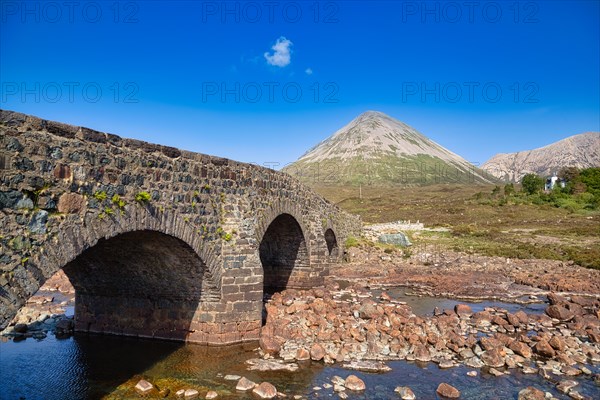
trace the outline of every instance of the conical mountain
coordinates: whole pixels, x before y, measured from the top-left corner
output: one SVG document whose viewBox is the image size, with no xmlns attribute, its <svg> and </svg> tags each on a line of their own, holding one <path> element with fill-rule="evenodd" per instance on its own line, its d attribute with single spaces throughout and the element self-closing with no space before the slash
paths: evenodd
<svg viewBox="0 0 600 400">
<path fill-rule="evenodd" d="M 324 185 L 342 185 L 371 184 L 378 185 L 452 183 L 492 183 L 494 179 L 459 156 L 428 138 L 411 127 L 381 112 L 369 111 L 360 115 L 348 124 L 308 151 L 294 163 L 286 167 L 284 171 L 313 186 Z"/>
<path fill-rule="evenodd" d="M 571 136 L 543 147 L 535 149 L 513 153 L 501 153 L 494 156 L 481 167 L 489 173 L 502 180 L 515 181 L 520 181 L 523 176 L 530 173 L 535 173 L 541 176 L 548 176 L 566 167 L 586 168 L 593 167 L 600 167 L 600 132 L 588 132 Z"/>
</svg>

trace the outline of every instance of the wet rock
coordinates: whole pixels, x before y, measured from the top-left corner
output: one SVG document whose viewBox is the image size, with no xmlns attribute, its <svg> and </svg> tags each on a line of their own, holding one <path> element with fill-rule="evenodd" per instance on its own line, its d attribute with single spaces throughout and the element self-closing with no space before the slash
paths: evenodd
<svg viewBox="0 0 600 400">
<path fill-rule="evenodd" d="M 325 351 L 321 345 L 317 343 L 316 343 L 311 346 L 310 353 L 310 355 L 311 359 L 315 361 L 319 361 L 323 359 L 325 355 Z"/>
<path fill-rule="evenodd" d="M 463 318 L 467 318 L 474 314 L 470 306 L 465 304 L 457 304 L 454 308 L 455 313 L 460 317 Z"/>
<path fill-rule="evenodd" d="M 490 367 L 496 367 L 496 368 L 504 366 L 505 363 L 503 355 L 499 349 L 494 348 L 486 351 L 481 355 L 481 361 L 486 365 Z"/>
<path fill-rule="evenodd" d="M 186 389 L 184 393 L 184 399 L 188 399 L 190 400 L 195 399 L 197 398 L 199 394 L 198 390 L 194 389 Z"/>
<path fill-rule="evenodd" d="M 268 360 L 256 358 L 247 360 L 246 363 L 249 364 L 248 370 L 267 371 L 288 371 L 293 372 L 299 369 L 298 364 L 294 363 L 286 363 L 280 360 Z"/>
<path fill-rule="evenodd" d="M 241 377 L 236 386 L 236 390 L 243 391 L 247 391 L 253 389 L 256 385 L 256 383 L 244 377 Z"/>
<path fill-rule="evenodd" d="M 415 400 L 416 398 L 415 394 L 414 393 L 411 389 L 412 388 L 404 386 L 400 386 L 395 388 L 395 392 L 399 395 L 402 400 Z"/>
<path fill-rule="evenodd" d="M 21 323 L 17 324 L 16 324 L 13 329 L 15 333 L 23 333 L 27 332 L 28 328 L 27 324 Z"/>
<path fill-rule="evenodd" d="M 545 400 L 545 393 L 540 390 L 536 388 L 532 387 L 527 387 L 519 392 L 518 395 L 518 400 Z"/>
<path fill-rule="evenodd" d="M 578 385 L 578 382 L 571 380 L 563 380 L 556 386 L 559 391 L 566 394 L 570 392 L 572 388 Z"/>
<path fill-rule="evenodd" d="M 416 345 L 413 352 L 414 356 L 417 361 L 428 362 L 432 360 L 430 352 L 425 345 Z"/>
<path fill-rule="evenodd" d="M 255 387 L 252 392 L 253 394 L 262 399 L 272 399 L 276 397 L 277 395 L 277 389 L 270 383 L 266 382 L 262 382 L 262 383 Z"/>
<path fill-rule="evenodd" d="M 346 378 L 345 383 L 345 387 L 350 390 L 355 391 L 362 391 L 366 389 L 366 386 L 363 380 L 354 375 L 350 375 Z"/>
<path fill-rule="evenodd" d="M 209 399 L 214 399 L 218 397 L 218 393 L 217 392 L 210 390 L 212 391 L 208 391 L 205 397 L 205 398 L 211 400 Z"/>
<path fill-rule="evenodd" d="M 146 394 L 150 392 L 154 389 L 154 386 L 149 382 L 143 379 L 142 379 L 135 385 L 135 389 L 138 393 L 142 394 Z"/>
<path fill-rule="evenodd" d="M 260 347 L 264 352 L 268 354 L 275 355 L 279 353 L 281 349 L 281 343 L 272 336 L 267 334 L 261 334 L 259 342 Z"/>
<path fill-rule="evenodd" d="M 442 383 L 436 388 L 436 393 L 440 396 L 447 398 L 451 398 L 453 399 L 460 398 L 460 391 L 454 387 L 446 383 Z"/>
<path fill-rule="evenodd" d="M 354 361 L 349 363 L 343 364 L 343 368 L 347 369 L 360 371 L 365 372 L 388 372 L 392 369 L 384 363 L 379 361 Z"/>
<path fill-rule="evenodd" d="M 534 351 L 538 354 L 544 357 L 551 358 L 555 356 L 555 351 L 546 340 L 541 340 L 534 346 Z"/>
<path fill-rule="evenodd" d="M 515 353 L 523 357 L 527 358 L 531 358 L 532 354 L 532 351 L 530 347 L 526 344 L 522 342 L 516 340 L 510 344 L 509 348 Z"/>
</svg>

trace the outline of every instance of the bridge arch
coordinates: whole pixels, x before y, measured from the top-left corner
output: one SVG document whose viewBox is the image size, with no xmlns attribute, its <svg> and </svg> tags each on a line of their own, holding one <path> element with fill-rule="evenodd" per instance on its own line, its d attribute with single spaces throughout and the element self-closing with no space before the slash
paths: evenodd
<svg viewBox="0 0 600 400">
<path fill-rule="evenodd" d="M 324 232 L 324 237 L 327 249 L 327 255 L 332 259 L 337 259 L 339 252 L 339 247 L 338 243 L 337 238 L 333 229 L 329 228 Z"/>
<path fill-rule="evenodd" d="M 12 318 L 27 298 L 31 297 L 48 278 L 62 268 L 76 289 L 75 321 L 77 330 L 184 340 L 195 311 L 204 302 L 218 302 L 222 295 L 220 278 L 222 274 L 215 252 L 201 240 L 191 227 L 178 217 L 166 211 L 162 212 L 138 205 L 126 206 L 122 214 L 110 216 L 100 219 L 95 215 L 84 218 L 74 215 L 67 216 L 67 229 L 61 230 L 51 243 L 47 243 L 37 255 L 28 260 L 22 271 L 17 272 L 24 296 L 12 298 L 16 306 L 8 319 Z M 161 318 L 170 325 L 161 325 L 157 323 Z"/>
<path fill-rule="evenodd" d="M 288 287 L 297 287 L 304 286 L 302 280 L 309 274 L 311 267 L 311 251 L 310 240 L 307 235 L 309 231 L 298 205 L 292 205 L 285 202 L 279 202 L 268 210 L 256 224 L 256 236 L 263 277 L 263 293 L 270 294 Z"/>
<path fill-rule="evenodd" d="M 310 267 L 310 257 L 304 233 L 296 219 L 290 214 L 284 213 L 276 217 L 269 225 L 259 245 L 259 254 L 263 272 L 263 289 L 265 293 L 272 293 L 286 288 L 294 271 L 300 269 L 306 269 Z"/>
</svg>

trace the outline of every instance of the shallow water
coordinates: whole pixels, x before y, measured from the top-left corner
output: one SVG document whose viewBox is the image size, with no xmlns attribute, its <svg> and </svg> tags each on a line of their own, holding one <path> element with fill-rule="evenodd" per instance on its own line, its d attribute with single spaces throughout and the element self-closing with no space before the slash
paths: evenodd
<svg viewBox="0 0 600 400">
<path fill-rule="evenodd" d="M 540 302 L 539 303 L 521 304 L 487 300 L 477 301 L 460 300 L 441 297 L 432 297 L 407 295 L 412 291 L 408 288 L 400 287 L 393 287 L 386 290 L 387 294 L 394 299 L 407 303 L 411 308 L 414 314 L 419 315 L 431 315 L 436 306 L 441 310 L 446 309 L 453 309 L 456 304 L 468 304 L 474 312 L 482 311 L 488 307 L 492 307 L 504 309 L 512 313 L 521 310 L 529 314 L 542 314 L 548 304 Z M 383 290 L 378 289 L 371 292 L 376 296 L 380 295 Z"/>
<path fill-rule="evenodd" d="M 79 334 L 71 338 L 60 340 L 51 335 L 40 341 L 29 339 L 19 342 L 0 342 L 0 399 L 118 399 L 137 398 L 132 386 L 142 377 L 160 387 L 172 390 L 168 398 L 175 398 L 174 391 L 184 388 L 197 388 L 202 396 L 209 390 L 217 390 L 220 399 L 244 399 L 252 396 L 235 392 L 235 381 L 227 381 L 222 378 L 227 374 L 242 375 L 256 382 L 269 381 L 287 395 L 302 395 L 308 398 L 337 398 L 332 389 L 312 390 L 314 386 L 330 383 L 333 376 L 338 375 L 344 378 L 353 372 L 366 382 L 367 390 L 360 394 L 349 393 L 351 399 L 390 399 L 399 398 L 393 391 L 396 386 L 410 386 L 419 399 L 436 399 L 435 390 L 439 383 L 448 382 L 461 390 L 463 399 L 516 399 L 519 390 L 528 386 L 535 386 L 562 399 L 569 398 L 556 391 L 553 385 L 537 375 L 527 375 L 515 372 L 508 376 L 495 377 L 479 370 L 479 376 L 473 378 L 466 375 L 468 368 L 462 366 L 445 370 L 440 369 L 433 363 L 418 363 L 399 361 L 389 363 L 393 370 L 384 374 L 371 374 L 349 371 L 337 366 L 325 366 L 320 363 L 307 362 L 296 372 L 259 372 L 247 371 L 244 361 L 257 355 L 253 351 L 257 344 L 224 347 L 220 348 L 131 338 Z M 600 388 L 588 377 L 579 377 L 579 391 L 593 398 L 600 398 Z M 595 372 L 599 372 L 598 367 L 591 367 Z"/>
<path fill-rule="evenodd" d="M 516 399 L 519 391 L 530 385 L 553 394 L 558 399 L 569 399 L 556 390 L 553 384 L 536 375 L 527 375 L 514 371 L 510 375 L 495 377 L 478 369 L 478 377 L 468 377 L 465 373 L 471 369 L 463 366 L 445 370 L 439 369 L 436 364 L 399 361 L 389 363 L 393 370 L 384 374 L 369 374 L 341 369 L 340 365 L 326 366 L 321 363 L 305 362 L 297 372 L 262 372 L 246 371 L 245 360 L 256 357 L 257 343 L 224 347 L 212 347 L 134 338 L 81 334 L 65 339 L 57 339 L 50 333 L 46 339 L 38 340 L 30 338 L 16 343 L 5 338 L 0 343 L 0 399 L 65 399 L 122 399 L 139 398 L 132 387 L 143 377 L 161 389 L 168 388 L 171 392 L 168 398 L 174 399 L 176 390 L 191 388 L 199 390 L 201 399 L 209 389 L 217 391 L 220 399 L 251 399 L 252 395 L 236 392 L 235 381 L 226 381 L 223 377 L 228 374 L 244 376 L 256 382 L 268 381 L 292 398 L 296 394 L 312 399 L 338 399 L 332 388 L 315 391 L 313 387 L 330 383 L 333 376 L 338 375 L 344 378 L 353 373 L 366 381 L 367 389 L 364 393 L 348 393 L 350 399 L 399 399 L 393 390 L 397 386 L 410 386 L 419 399 L 436 399 L 435 390 L 440 382 L 450 383 L 461 391 L 463 399 Z M 416 314 L 431 314 L 434 307 L 452 309 L 456 303 L 468 303 L 476 312 L 488 307 L 499 307 L 514 312 L 521 309 L 529 313 L 542 313 L 546 304 L 522 305 L 491 301 L 467 302 L 450 299 L 408 296 L 405 288 L 392 288 L 386 291 L 391 297 L 408 303 Z M 589 376 L 573 378 L 579 382 L 578 391 L 595 399 L 600 398 L 600 388 Z M 594 373 L 600 372 L 599 366 L 590 366 Z M 373 290 L 375 296 L 382 292 Z M 556 377 L 556 382 L 566 378 Z"/>
</svg>

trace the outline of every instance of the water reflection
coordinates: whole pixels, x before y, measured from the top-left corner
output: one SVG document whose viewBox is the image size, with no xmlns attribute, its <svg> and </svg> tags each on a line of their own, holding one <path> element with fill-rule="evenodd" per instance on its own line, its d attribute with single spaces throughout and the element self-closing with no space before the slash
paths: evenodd
<svg viewBox="0 0 600 400">
<path fill-rule="evenodd" d="M 411 290 L 403 287 L 394 287 L 387 290 L 388 295 L 394 299 L 405 302 L 410 306 L 414 314 L 419 315 L 431 315 L 436 306 L 441 310 L 446 309 L 454 309 L 455 304 L 468 304 L 474 312 L 482 311 L 487 307 L 495 307 L 507 310 L 512 313 L 521 310 L 529 314 L 542 314 L 548 305 L 543 303 L 520 304 L 486 300 L 482 301 L 469 301 L 438 297 L 417 296 L 407 295 Z M 376 298 L 382 293 L 382 289 L 375 289 L 371 291 Z"/>
<path fill-rule="evenodd" d="M 78 334 L 73 337 L 61 340 L 51 335 L 40 341 L 31 338 L 20 342 L 7 341 L 0 343 L 0 399 L 117 399 L 138 397 L 133 389 L 139 379 L 144 378 L 162 389 L 169 389 L 174 399 L 174 392 L 180 389 L 193 388 L 205 393 L 209 390 L 216 390 L 221 398 L 245 398 L 244 394 L 235 392 L 235 383 L 222 379 L 227 374 L 242 375 L 257 382 L 269 381 L 285 392 L 304 392 L 316 375 L 324 368 L 316 363 L 293 373 L 247 371 L 245 361 L 256 356 L 257 343 L 234 346 L 212 347 L 155 340 L 149 340 L 124 337 Z"/>
</svg>

